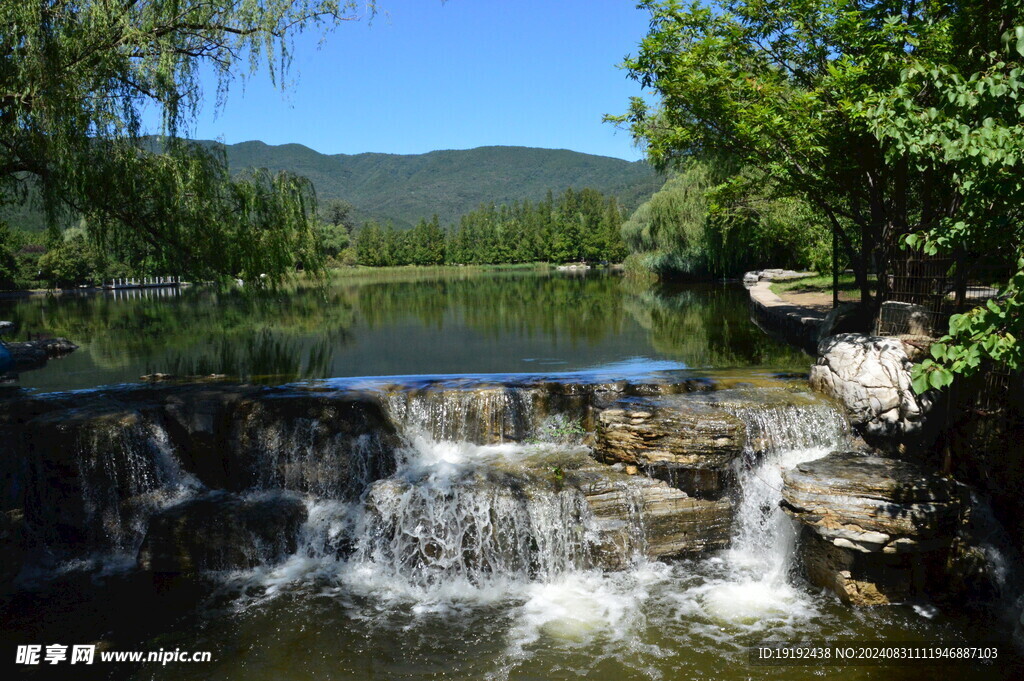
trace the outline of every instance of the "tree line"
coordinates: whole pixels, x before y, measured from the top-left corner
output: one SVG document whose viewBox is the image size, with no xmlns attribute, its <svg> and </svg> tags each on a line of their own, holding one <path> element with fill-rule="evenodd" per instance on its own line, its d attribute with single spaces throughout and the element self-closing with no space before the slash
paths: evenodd
<svg viewBox="0 0 1024 681">
<path fill-rule="evenodd" d="M 551 192 L 540 202 L 526 201 L 500 205 L 488 203 L 463 216 L 458 223 L 442 228 L 436 215 L 430 220 L 422 219 L 412 229 L 404 230 L 370 221 L 355 233 L 353 246 L 356 263 L 371 266 L 466 264 L 503 264 L 537 262 L 621 262 L 627 253 L 621 234 L 623 213 L 616 199 L 591 188 L 576 190 L 569 188 L 556 198 Z"/>
<path fill-rule="evenodd" d="M 569 189 L 556 197 L 549 191 L 544 200 L 515 202 L 508 206 L 488 203 L 463 216 L 456 224 L 442 227 L 437 216 L 419 221 L 413 228 L 404 230 L 370 221 L 358 227 L 350 204 L 337 199 L 321 205 L 315 221 L 312 250 L 317 261 L 332 266 L 384 266 L 464 264 L 505 264 L 539 262 L 621 262 L 628 253 L 620 231 L 625 216 L 617 200 L 591 188 Z M 45 232 L 20 231 L 0 224 L 0 289 L 58 287 L 99 284 L 110 278 L 184 274 L 170 269 L 160 257 L 148 257 L 143 247 L 126 248 L 98 242 L 80 218 L 73 227 Z"/>
</svg>

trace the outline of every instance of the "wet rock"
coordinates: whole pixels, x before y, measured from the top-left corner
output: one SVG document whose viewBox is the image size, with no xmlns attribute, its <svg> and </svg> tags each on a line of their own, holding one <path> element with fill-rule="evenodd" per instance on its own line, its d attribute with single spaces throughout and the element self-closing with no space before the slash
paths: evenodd
<svg viewBox="0 0 1024 681">
<path fill-rule="evenodd" d="M 145 512 L 140 500 L 170 484 L 178 472 L 168 456 L 164 441 L 140 412 L 115 401 L 86 397 L 78 407 L 49 411 L 25 423 L 18 455 L 23 463 L 17 477 L 9 482 L 22 488 L 27 530 L 38 540 L 55 549 L 73 553 L 88 550 L 132 547 L 139 537 Z"/>
<path fill-rule="evenodd" d="M 60 357 L 75 351 L 79 347 L 65 338 L 55 338 L 51 339 L 7 343 L 6 347 L 10 352 L 14 361 L 13 371 L 20 372 L 38 369 L 46 365 L 48 359 Z"/>
<path fill-rule="evenodd" d="M 395 453 L 401 443 L 394 427 L 375 398 L 357 393 L 271 392 L 242 401 L 232 413 L 231 437 L 226 450 L 231 453 L 227 460 L 229 489 L 252 487 L 263 489 L 279 488 L 310 493 L 329 499 L 356 499 L 370 483 L 394 473 Z"/>
<path fill-rule="evenodd" d="M 744 451 L 746 427 L 739 418 L 719 408 L 680 396 L 665 396 L 658 398 L 632 398 L 619 401 L 598 413 L 595 457 L 605 463 L 620 462 L 638 467 L 648 474 L 665 481 L 695 497 L 720 498 L 728 488 L 733 478 L 732 462 Z"/>
<path fill-rule="evenodd" d="M 37 347 L 41 347 L 49 359 L 57 358 L 69 354 L 78 349 L 78 345 L 63 337 L 32 341 Z"/>
<path fill-rule="evenodd" d="M 593 514 L 599 539 L 595 548 L 595 562 L 605 569 L 622 569 L 628 566 L 635 556 L 641 555 L 652 560 L 699 555 L 723 548 L 728 544 L 732 515 L 732 506 L 729 499 L 711 500 L 693 498 L 659 480 L 633 475 L 627 482 L 602 470 L 586 470 L 578 473 L 575 482 L 583 492 Z"/>
<path fill-rule="evenodd" d="M 14 397 L 0 404 L 0 511 L 24 509 L 25 535 L 31 544 L 56 558 L 67 559 L 110 551 L 135 555 L 145 533 L 148 517 L 160 509 L 204 488 L 234 491 L 283 488 L 314 493 L 328 499 L 355 499 L 370 481 L 391 474 L 399 439 L 376 399 L 360 393 L 340 394 L 328 391 L 259 388 L 255 387 L 190 385 L 139 388 L 28 398 Z"/>
<path fill-rule="evenodd" d="M 216 386 L 181 385 L 134 391 L 135 399 L 155 403 L 155 415 L 163 424 L 183 466 L 208 487 L 238 490 L 251 486 L 249 470 L 235 453 L 230 441 L 236 410 L 243 401 L 267 391 L 258 387 L 221 385 Z"/>
<path fill-rule="evenodd" d="M 552 386 L 553 391 L 539 385 L 479 386 L 470 387 L 429 385 L 422 388 L 412 390 L 400 388 L 386 391 L 385 398 L 390 416 L 397 423 L 428 433 L 437 440 L 467 441 L 477 444 L 487 444 L 522 441 L 532 436 L 540 423 L 551 410 L 549 403 L 556 394 L 567 392 L 562 386 Z M 581 406 L 586 404 L 589 396 L 584 393 L 576 400 Z M 581 413 L 585 407 L 574 410 Z"/>
<path fill-rule="evenodd" d="M 24 524 L 24 514 L 22 509 L 13 509 L 8 511 L 0 512 L 0 545 L 3 551 L 3 555 L 0 559 L 0 592 L 4 591 L 18 575 L 22 568 L 24 562 L 27 546 Z"/>
<path fill-rule="evenodd" d="M 935 432 L 926 419 L 935 407 L 935 396 L 930 392 L 918 395 L 912 390 L 910 374 L 912 363 L 899 339 L 855 334 L 841 334 L 824 339 L 818 346 L 819 357 L 810 375 L 811 387 L 840 401 L 848 412 L 851 424 L 869 444 L 890 451 L 923 447 L 934 438 Z"/>
<path fill-rule="evenodd" d="M 216 492 L 192 499 L 157 513 L 150 519 L 149 527 L 138 554 L 138 567 L 143 570 L 158 573 L 192 574 L 204 571 L 242 569 L 278 562 L 295 552 L 300 529 L 307 516 L 306 507 L 297 495 L 279 494 L 242 497 L 230 493 Z"/>
<path fill-rule="evenodd" d="M 801 558 L 811 582 L 833 590 L 842 600 L 854 605 L 874 605 L 904 600 L 918 593 L 935 593 L 943 591 L 942 574 L 957 529 L 961 508 L 961 491 L 957 483 L 927 471 L 915 464 L 855 453 L 835 453 L 821 459 L 800 464 L 783 474 L 783 508 L 802 525 Z"/>
<path fill-rule="evenodd" d="M 624 569 L 641 557 L 653 560 L 698 555 L 728 544 L 732 502 L 695 499 L 661 481 L 642 476 L 631 476 L 613 467 L 592 462 L 583 451 L 523 462 L 492 461 L 456 471 L 422 471 L 418 477 L 391 478 L 374 482 L 365 498 L 375 561 L 416 567 L 416 572 L 442 581 L 453 578 L 484 579 L 492 573 L 527 576 L 593 566 L 608 570 Z"/>
</svg>

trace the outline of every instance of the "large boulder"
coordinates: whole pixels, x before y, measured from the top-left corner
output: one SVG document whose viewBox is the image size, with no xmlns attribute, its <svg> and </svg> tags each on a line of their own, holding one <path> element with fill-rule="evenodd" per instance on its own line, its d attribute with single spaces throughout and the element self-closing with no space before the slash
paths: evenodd
<svg viewBox="0 0 1024 681">
<path fill-rule="evenodd" d="M 874 605 L 904 600 L 918 594 L 935 594 L 943 591 L 943 578 L 950 547 L 957 532 L 963 502 L 959 484 L 907 462 L 850 452 L 833 454 L 817 460 L 800 464 L 784 473 L 783 508 L 802 525 L 800 554 L 810 581 L 833 591 L 844 601 L 856 605 Z"/>
<path fill-rule="evenodd" d="M 599 412 L 595 456 L 605 463 L 620 462 L 638 469 L 696 497 L 718 499 L 729 489 L 733 476 L 733 461 L 742 454 L 746 440 L 746 429 L 742 420 L 726 411 L 706 403 L 681 396 L 668 395 L 656 398 L 630 398 L 622 400 Z"/>
<path fill-rule="evenodd" d="M 868 443 L 888 451 L 925 447 L 934 437 L 935 433 L 927 417 L 935 409 L 935 396 L 929 392 L 919 395 L 912 389 L 910 372 L 912 364 L 900 339 L 854 334 L 841 334 L 826 338 L 819 344 L 817 364 L 811 369 L 810 383 L 813 388 L 840 401 L 848 412 L 851 424 Z"/>
<path fill-rule="evenodd" d="M 194 574 L 202 571 L 243 569 L 278 562 L 296 551 L 300 529 L 307 516 L 306 507 L 299 496 L 286 493 L 265 494 L 245 497 L 223 492 L 214 492 L 188 500 L 157 513 L 150 519 L 149 527 L 138 554 L 138 565 L 140 569 L 155 573 Z"/>
</svg>

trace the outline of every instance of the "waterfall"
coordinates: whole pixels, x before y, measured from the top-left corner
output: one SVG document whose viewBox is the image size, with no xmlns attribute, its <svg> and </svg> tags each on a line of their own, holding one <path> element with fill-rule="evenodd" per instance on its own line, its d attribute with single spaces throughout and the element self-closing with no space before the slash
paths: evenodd
<svg viewBox="0 0 1024 681">
<path fill-rule="evenodd" d="M 84 510 L 92 544 L 102 551 L 112 551 L 128 555 L 133 559 L 145 533 L 149 516 L 158 509 L 175 503 L 200 487 L 198 481 L 182 470 L 163 427 L 156 423 L 134 422 L 126 425 L 115 424 L 103 429 L 91 429 L 77 438 L 76 456 Z"/>
<path fill-rule="evenodd" d="M 690 616 L 709 617 L 718 625 L 723 622 L 746 630 L 779 632 L 796 622 L 812 617 L 815 612 L 814 600 L 791 582 L 797 530 L 780 507 L 783 472 L 800 463 L 820 458 L 848 444 L 849 428 L 843 416 L 828 402 L 809 395 L 803 402 L 780 404 L 772 399 L 771 391 L 762 391 L 766 403 L 756 407 L 729 405 L 727 395 L 713 396 L 727 409 L 743 420 L 747 428 L 747 446 L 737 477 L 740 497 L 735 518 L 731 546 L 721 554 L 706 561 L 698 567 L 702 580 L 678 595 L 680 612 Z"/>
<path fill-rule="evenodd" d="M 482 444 L 521 440 L 531 433 L 534 409 L 535 391 L 513 387 L 489 387 L 474 389 L 432 389 L 386 393 L 385 402 L 391 419 L 407 433 L 422 432 L 437 441 L 465 441 Z"/>
<path fill-rule="evenodd" d="M 380 476 L 376 469 L 380 458 L 379 442 L 371 433 L 363 433 L 353 437 L 345 433 L 332 433 L 330 426 L 315 419 L 297 418 L 289 422 L 261 422 L 251 426 L 254 484 L 257 489 L 284 489 L 302 492 L 327 499 L 355 499 L 364 491 L 368 484 Z"/>
<path fill-rule="evenodd" d="M 25 539 L 29 548 L 22 565 L 20 581 L 25 585 L 65 571 L 82 569 L 121 570 L 133 567 L 151 515 L 193 495 L 203 488 L 201 483 L 183 469 L 163 426 L 134 412 L 69 423 L 53 441 L 63 451 L 61 458 L 29 460 L 18 485 L 24 485 Z"/>
<path fill-rule="evenodd" d="M 592 537 L 587 533 L 592 525 L 591 511 L 580 489 L 560 486 L 548 461 L 535 465 L 539 447 L 519 445 L 479 445 L 434 440 L 421 434 L 412 438 L 393 477 L 373 483 L 366 495 L 364 509 L 356 524 L 356 549 L 350 563 L 351 575 L 360 580 L 370 579 L 379 590 L 401 593 L 420 600 L 478 598 L 488 593 L 502 593 L 507 585 L 549 580 L 561 574 L 590 567 Z M 582 450 L 567 455 L 586 458 Z"/>
<path fill-rule="evenodd" d="M 763 457 L 773 458 L 785 456 L 787 452 L 823 448 L 840 449 L 847 444 L 850 430 L 846 418 L 829 401 L 809 393 L 796 393 L 776 388 L 761 388 L 756 390 L 723 390 L 712 394 L 706 399 L 738 417 L 745 423 L 747 432 L 746 459 L 749 464 Z"/>
<path fill-rule="evenodd" d="M 388 442 L 386 434 L 363 426 L 360 415 L 339 414 L 340 408 L 321 407 L 314 416 L 275 412 L 265 405 L 259 403 L 237 425 L 236 439 L 251 471 L 251 487 L 262 490 L 283 489 L 309 494 L 317 498 L 351 500 L 358 499 L 370 483 L 393 472 L 392 443 Z"/>
</svg>

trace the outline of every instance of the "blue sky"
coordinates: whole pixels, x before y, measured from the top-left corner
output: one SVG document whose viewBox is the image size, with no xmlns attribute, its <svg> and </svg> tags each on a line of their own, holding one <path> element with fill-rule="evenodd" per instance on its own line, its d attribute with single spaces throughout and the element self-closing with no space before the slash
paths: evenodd
<svg viewBox="0 0 1024 681">
<path fill-rule="evenodd" d="M 272 144 L 296 142 L 325 153 L 420 153 L 436 149 L 457 149 L 488 145 L 515 145 L 561 148 L 634 160 L 642 156 L 626 133 L 600 121 L 603 114 L 624 112 L 629 97 L 641 91 L 617 66 L 625 55 L 634 51 L 647 30 L 647 14 L 635 8 L 634 0 L 402 0 L 378 0 L 385 12 L 371 22 L 343 23 L 317 50 L 318 36 L 299 37 L 290 84 L 283 94 L 263 74 L 232 84 L 225 106 L 216 112 L 212 104 L 215 85 L 207 87 L 208 103 L 189 132 L 192 137 L 236 143 L 256 139 Z"/>
</svg>

